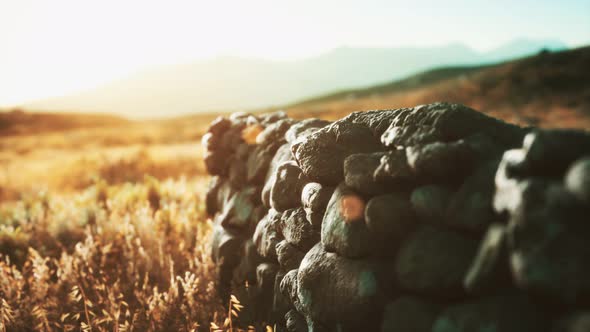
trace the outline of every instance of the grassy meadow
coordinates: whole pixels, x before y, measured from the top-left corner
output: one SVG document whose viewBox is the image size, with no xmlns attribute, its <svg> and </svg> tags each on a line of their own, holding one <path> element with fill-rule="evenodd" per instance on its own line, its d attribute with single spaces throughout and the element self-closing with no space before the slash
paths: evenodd
<svg viewBox="0 0 590 332">
<path fill-rule="evenodd" d="M 117 122 L 101 123 L 100 117 L 87 124 L 63 125 L 62 117 L 85 117 L 81 115 L 56 115 L 44 118 L 44 127 L 40 128 L 33 122 L 19 124 L 17 130 L 0 136 L 0 331 L 189 331 L 222 329 L 227 316 L 215 289 L 214 275 L 215 267 L 210 260 L 208 244 L 211 225 L 204 212 L 204 193 L 207 183 L 199 142 L 201 136 L 212 116 L 148 122 Z"/>
</svg>

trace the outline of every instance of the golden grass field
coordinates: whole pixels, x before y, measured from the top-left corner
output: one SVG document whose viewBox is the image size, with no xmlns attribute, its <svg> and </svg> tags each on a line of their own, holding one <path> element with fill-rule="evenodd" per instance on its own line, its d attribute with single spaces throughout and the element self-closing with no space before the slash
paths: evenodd
<svg viewBox="0 0 590 332">
<path fill-rule="evenodd" d="M 207 183 L 199 145 L 200 136 L 213 117 L 203 116 L 199 121 L 184 119 L 169 121 L 117 124 L 105 126 L 62 129 L 28 130 L 22 125 L 19 134 L 0 136 L 0 331 L 171 331 L 222 330 L 228 318 L 215 291 L 214 274 L 215 268 L 209 257 L 208 239 L 211 225 L 204 212 L 204 193 Z"/>
</svg>

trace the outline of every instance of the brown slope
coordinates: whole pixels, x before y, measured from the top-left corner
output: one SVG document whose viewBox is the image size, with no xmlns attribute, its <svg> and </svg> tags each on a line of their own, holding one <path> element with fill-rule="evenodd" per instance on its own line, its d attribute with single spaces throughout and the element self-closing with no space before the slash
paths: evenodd
<svg viewBox="0 0 590 332">
<path fill-rule="evenodd" d="M 458 102 L 509 121 L 525 125 L 536 125 L 544 127 L 563 127 L 590 128 L 590 46 L 573 50 L 553 53 L 544 52 L 535 56 L 491 66 L 476 68 L 471 67 L 446 69 L 441 69 L 412 76 L 404 80 L 360 90 L 352 90 L 303 102 L 286 108 L 293 116 L 316 116 L 336 118 L 352 111 L 385 108 L 397 108 L 438 101 Z"/>
<path fill-rule="evenodd" d="M 0 112 L 0 136 L 24 135 L 84 128 L 109 127 L 128 124 L 129 121 L 121 117 L 110 115 L 97 114 L 55 113 L 48 113 L 26 112 L 19 110 Z"/>
</svg>

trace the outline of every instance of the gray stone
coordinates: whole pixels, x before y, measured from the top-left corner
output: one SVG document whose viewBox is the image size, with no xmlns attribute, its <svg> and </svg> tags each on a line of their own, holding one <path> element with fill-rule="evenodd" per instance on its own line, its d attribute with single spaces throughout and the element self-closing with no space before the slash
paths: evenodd
<svg viewBox="0 0 590 332">
<path fill-rule="evenodd" d="M 209 182 L 205 198 L 205 203 L 206 211 L 208 216 L 212 216 L 219 211 L 222 207 L 218 203 L 218 197 L 219 191 L 224 181 L 221 177 L 217 176 L 213 176 Z"/>
<path fill-rule="evenodd" d="M 459 297 L 463 292 L 463 280 L 477 251 L 478 241 L 464 237 L 453 232 L 438 229 L 428 226 L 422 226 L 403 243 L 397 255 L 395 266 L 397 283 L 403 290 L 449 298 Z"/>
<path fill-rule="evenodd" d="M 415 297 L 401 297 L 386 305 L 383 314 L 383 320 L 380 331 L 383 332 L 428 332 L 432 331 L 432 326 L 440 310 L 439 306 Z"/>
<path fill-rule="evenodd" d="M 381 182 L 381 181 L 391 183 L 400 186 L 407 186 L 411 185 L 416 181 L 416 177 L 413 171 L 409 166 L 405 149 L 401 149 L 399 150 L 394 150 L 386 152 L 380 159 L 380 165 L 375 170 L 373 174 L 375 180 Z"/>
<path fill-rule="evenodd" d="M 492 205 L 495 191 L 494 178 L 498 163 L 494 161 L 485 164 L 465 179 L 463 183 L 452 197 L 448 208 L 446 222 L 451 227 L 459 230 L 478 233 L 483 233 L 491 223 L 497 220 L 497 216 Z"/>
<path fill-rule="evenodd" d="M 513 149 L 505 152 L 499 165 L 494 179 L 496 187 L 496 190 L 493 201 L 493 207 L 497 213 L 511 213 L 517 209 L 522 190 L 523 189 L 520 180 L 524 178 L 526 173 L 526 164 L 524 151 L 520 149 Z"/>
<path fill-rule="evenodd" d="M 221 116 L 220 116 L 211 122 L 211 123 L 208 128 L 208 132 L 211 133 L 216 136 L 220 136 L 221 135 L 227 130 L 231 127 L 231 121 Z"/>
<path fill-rule="evenodd" d="M 270 315 L 273 307 L 274 301 L 274 292 L 276 276 L 279 271 L 279 267 L 277 264 L 267 263 L 263 263 L 258 266 L 256 270 L 257 280 L 256 286 L 258 290 L 258 294 L 257 305 L 261 312 L 267 313 L 269 314 L 266 319 L 271 319 Z"/>
<path fill-rule="evenodd" d="M 368 330 L 375 328 L 376 316 L 381 314 L 374 309 L 381 307 L 389 291 L 386 282 L 388 273 L 383 265 L 376 261 L 356 259 L 348 259 L 325 251 L 320 243 L 307 253 L 300 266 L 297 276 L 298 287 L 297 292 L 299 302 L 302 308 L 302 312 L 308 317 L 308 322 L 324 325 L 358 326 L 364 324 Z"/>
<path fill-rule="evenodd" d="M 508 259 L 509 254 L 505 226 L 501 224 L 492 224 L 481 242 L 479 250 L 467 274 L 465 275 L 464 282 L 465 289 L 471 292 L 492 291 L 507 285 L 511 282 Z"/>
<path fill-rule="evenodd" d="M 368 201 L 365 211 L 365 219 L 367 227 L 371 234 L 371 242 L 374 248 L 375 255 L 382 256 L 394 256 L 399 245 L 416 227 L 416 217 L 409 200 L 406 194 L 396 193 L 373 197 Z"/>
<path fill-rule="evenodd" d="M 274 184 L 272 185 L 270 193 L 270 203 L 271 207 L 280 212 L 299 206 L 302 188 L 308 181 L 306 177 L 294 161 L 288 161 L 282 163 L 277 167 Z"/>
<path fill-rule="evenodd" d="M 272 187 L 276 180 L 276 173 L 278 166 L 284 162 L 294 160 L 290 149 L 290 145 L 287 143 L 278 148 L 269 165 L 267 173 L 265 177 L 264 184 L 262 192 L 262 202 L 267 208 L 271 208 L 270 201 L 270 195 Z"/>
<path fill-rule="evenodd" d="M 310 129 L 319 129 L 324 127 L 330 124 L 330 121 L 314 118 L 305 119 L 293 125 L 286 131 L 285 136 L 286 141 L 290 143 L 294 142 L 295 140 Z"/>
<path fill-rule="evenodd" d="M 590 224 L 587 223 L 589 210 L 576 199 L 557 182 L 534 179 L 523 182 L 521 194 L 518 198 L 517 208 L 511 216 L 508 231 L 508 237 L 511 250 L 510 260 L 512 272 L 516 285 L 525 290 L 568 303 L 573 303 L 590 294 L 590 248 L 587 244 L 587 240 L 590 236 Z"/>
<path fill-rule="evenodd" d="M 218 215 L 218 219 L 223 227 L 228 228 L 235 228 L 244 229 L 249 227 L 249 224 L 252 220 L 252 216 L 255 210 L 255 208 L 259 203 L 260 194 L 257 187 L 247 187 L 236 193 L 226 202 L 220 215 Z"/>
<path fill-rule="evenodd" d="M 235 233 L 225 229 L 219 225 L 216 225 L 213 229 L 213 233 L 211 247 L 211 255 L 213 262 L 217 263 L 218 287 L 218 291 L 223 296 L 229 296 L 230 288 L 230 284 L 233 276 L 233 272 L 240 262 L 241 251 L 244 240 L 242 237 Z"/>
<path fill-rule="evenodd" d="M 298 269 L 299 265 L 305 254 L 305 252 L 301 251 L 296 247 L 285 240 L 283 240 L 277 244 L 276 249 L 277 254 L 279 263 L 283 269 L 287 270 Z"/>
<path fill-rule="evenodd" d="M 401 110 L 371 110 L 367 111 L 359 111 L 353 112 L 341 120 L 357 124 L 362 125 L 368 128 L 373 132 L 376 137 L 381 137 L 384 131 L 388 129 L 392 121 Z"/>
<path fill-rule="evenodd" d="M 557 129 L 550 130 L 535 130 L 525 136 L 523 143 L 523 148 L 528 167 L 528 173 L 532 176 L 552 176 L 561 177 L 574 161 L 584 156 L 590 155 L 590 133 L 582 131 Z"/>
<path fill-rule="evenodd" d="M 266 146 L 258 145 L 252 152 L 248 158 L 247 163 L 247 182 L 255 184 L 261 184 L 264 180 L 269 168 L 271 162 L 276 151 L 280 147 L 274 145 Z"/>
<path fill-rule="evenodd" d="M 438 317 L 433 325 L 432 332 L 486 332 L 490 331 L 505 332 L 541 332 L 549 330 L 549 324 L 545 321 L 544 316 L 526 297 L 519 295 L 508 295 L 485 298 L 477 301 L 460 304 L 452 306 L 444 310 Z"/>
<path fill-rule="evenodd" d="M 462 140 L 451 142 L 435 142 L 422 145 L 415 145 L 407 148 L 406 152 L 408 163 L 418 178 L 440 181 L 451 181 L 462 178 L 465 174 L 469 174 L 475 163 L 475 156 L 474 152 L 468 144 Z"/>
<path fill-rule="evenodd" d="M 221 142 L 220 136 L 216 136 L 209 132 L 207 132 L 202 136 L 201 141 L 201 145 L 205 150 L 206 151 L 214 151 L 220 148 Z"/>
<path fill-rule="evenodd" d="M 293 307 L 289 298 L 283 295 L 280 290 L 280 285 L 282 280 L 286 274 L 284 270 L 279 270 L 275 276 L 273 292 L 272 320 L 280 323 L 284 323 L 285 314 Z"/>
<path fill-rule="evenodd" d="M 243 188 L 247 182 L 247 166 L 246 162 L 233 158 L 229 161 L 228 174 L 228 178 L 230 183 L 234 188 L 239 189 Z"/>
<path fill-rule="evenodd" d="M 326 207 L 334 191 L 335 187 L 327 187 L 315 182 L 307 183 L 302 190 L 301 199 L 301 203 L 305 211 L 307 220 L 311 223 L 314 228 L 318 230 L 320 229 Z"/>
<path fill-rule="evenodd" d="M 412 191 L 411 198 L 411 204 L 419 220 L 423 222 L 435 225 L 441 225 L 445 223 L 446 213 L 448 206 L 453 195 L 453 191 L 448 186 L 436 185 L 426 185 L 418 187 Z"/>
<path fill-rule="evenodd" d="M 278 111 L 272 112 L 259 115 L 260 121 L 263 125 L 267 125 L 287 118 L 287 114 L 284 110 L 280 110 Z"/>
<path fill-rule="evenodd" d="M 256 144 L 265 145 L 276 144 L 276 142 L 285 142 L 284 137 L 286 132 L 295 121 L 291 119 L 285 118 L 267 125 L 264 129 L 256 138 Z"/>
<path fill-rule="evenodd" d="M 358 153 L 374 152 L 382 149 L 381 145 L 370 129 L 364 126 L 343 121 L 338 121 L 328 126 L 323 128 L 312 134 L 300 137 L 292 143 L 292 151 L 298 164 L 311 181 L 318 182 L 327 185 L 336 185 L 344 179 L 343 167 L 344 159 L 351 154 Z"/>
<path fill-rule="evenodd" d="M 228 165 L 227 161 L 230 157 L 230 155 L 224 151 L 205 151 L 203 158 L 206 169 L 209 174 L 213 175 L 226 176 L 228 169 Z"/>
<path fill-rule="evenodd" d="M 395 189 L 394 183 L 388 180 L 392 178 L 379 179 L 375 177 L 375 172 L 379 167 L 381 163 L 381 158 L 386 154 L 383 152 L 375 152 L 377 153 L 357 154 L 353 154 L 347 157 L 344 161 L 344 176 L 346 185 L 352 188 L 356 191 L 367 196 L 372 196 L 390 192 Z"/>
<path fill-rule="evenodd" d="M 298 289 L 297 281 L 298 269 L 294 269 L 287 272 L 281 281 L 279 289 L 280 291 L 296 308 L 300 307 L 298 301 L 297 289 Z"/>
<path fill-rule="evenodd" d="M 321 227 L 321 242 L 326 250 L 331 252 L 335 252 L 345 257 L 351 258 L 366 257 L 373 251 L 374 247 L 372 240 L 372 236 L 366 224 L 364 217 L 365 203 L 364 199 L 349 188 L 342 184 L 336 188 L 328 204 Z"/>
<path fill-rule="evenodd" d="M 586 157 L 578 160 L 571 166 L 566 175 L 565 180 L 565 184 L 567 189 L 576 197 L 581 201 L 590 206 L 590 157 Z"/>
<path fill-rule="evenodd" d="M 253 236 L 253 240 L 259 254 L 265 258 L 276 261 L 277 260 L 276 245 L 282 240 L 279 230 L 279 225 L 281 217 L 281 214 L 271 210 L 258 224 Z"/>
<path fill-rule="evenodd" d="M 388 128 L 381 136 L 382 143 L 389 147 L 421 145 L 438 141 L 447 142 L 464 138 L 476 133 L 486 133 L 496 141 L 510 143 L 522 135 L 520 128 L 490 117 L 460 104 L 437 103 L 436 103 L 397 110 Z"/>
<path fill-rule="evenodd" d="M 252 240 L 249 239 L 243 243 L 243 253 L 240 262 L 238 266 L 234 271 L 234 281 L 238 284 L 243 285 L 246 281 L 250 284 L 256 284 L 256 269 L 259 264 L 262 263 L 262 257 L 257 253 L 256 248 Z"/>
<path fill-rule="evenodd" d="M 285 318 L 287 331 L 292 332 L 306 332 L 308 331 L 307 324 L 305 319 L 300 313 L 295 310 L 291 309 L 286 313 Z"/>
<path fill-rule="evenodd" d="M 306 215 L 304 209 L 300 207 L 299 208 L 291 209 L 286 211 L 282 214 L 280 226 L 282 234 L 287 242 L 293 245 L 301 251 L 306 252 L 320 240 L 320 235 L 306 219 Z"/>
<path fill-rule="evenodd" d="M 586 310 L 587 311 L 578 311 L 567 315 L 557 320 L 554 324 L 551 332 L 586 332 L 590 331 L 590 311 Z"/>
</svg>

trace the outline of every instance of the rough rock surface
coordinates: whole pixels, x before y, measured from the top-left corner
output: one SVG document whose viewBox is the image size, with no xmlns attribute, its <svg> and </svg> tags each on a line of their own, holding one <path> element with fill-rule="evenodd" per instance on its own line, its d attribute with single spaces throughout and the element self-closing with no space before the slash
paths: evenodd
<svg viewBox="0 0 590 332">
<path fill-rule="evenodd" d="M 239 316 L 239 325 L 275 326 L 277 331 L 305 332 L 310 331 L 493 332 L 530 331 L 575 332 L 588 331 L 590 300 L 590 223 L 590 134 L 582 131 L 523 128 L 508 124 L 458 104 L 436 103 L 410 108 L 356 112 L 333 122 L 317 119 L 293 120 L 283 111 L 265 114 L 234 113 L 227 118 L 218 117 L 202 137 L 205 167 L 212 176 L 204 203 L 213 225 L 211 254 L 217 269 L 217 288 L 225 303 L 232 293 L 246 306 Z"/>
<path fill-rule="evenodd" d="M 384 309 L 383 320 L 380 331 L 383 332 L 428 332 L 432 331 L 432 326 L 440 309 L 438 305 L 424 301 L 415 297 L 401 297 L 387 304 Z"/>
<path fill-rule="evenodd" d="M 447 297 L 459 297 L 463 288 L 463 279 L 474 257 L 478 245 L 477 241 L 450 231 L 436 229 L 426 225 L 418 230 L 403 243 L 396 258 L 395 269 L 396 280 L 400 288 L 417 293 L 425 293 Z"/>
</svg>

